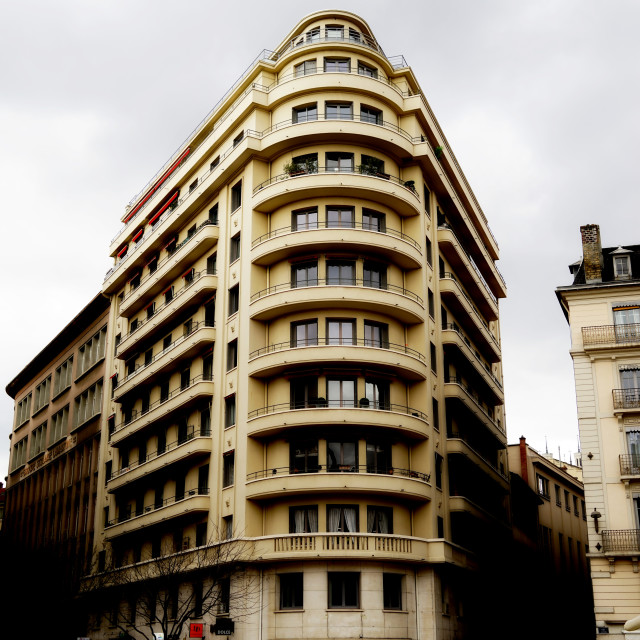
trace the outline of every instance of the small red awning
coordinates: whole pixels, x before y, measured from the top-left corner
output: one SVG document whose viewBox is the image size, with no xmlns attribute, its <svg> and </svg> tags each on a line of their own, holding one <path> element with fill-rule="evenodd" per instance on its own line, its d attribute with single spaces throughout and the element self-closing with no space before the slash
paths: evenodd
<svg viewBox="0 0 640 640">
<path fill-rule="evenodd" d="M 176 242 L 177 242 L 177 237 L 173 237 L 163 248 L 164 249 L 166 249 L 171 245 Z"/>
<path fill-rule="evenodd" d="M 113 378 L 118 376 L 118 373 L 117 372 L 115 373 L 109 377 L 111 378 L 109 379 L 113 379 Z M 113 417 L 116 414 L 112 414 Z"/>
<path fill-rule="evenodd" d="M 137 242 L 137 241 L 143 234 L 143 229 L 139 229 L 138 231 L 133 237 L 131 241 L 132 242 Z"/>
<path fill-rule="evenodd" d="M 157 220 L 171 204 L 178 197 L 179 191 L 176 191 L 169 199 L 157 212 L 154 216 L 150 219 L 148 224 L 150 225 L 154 224 Z"/>
<path fill-rule="evenodd" d="M 193 268 L 189 268 L 185 273 L 183 273 L 181 277 L 183 278 L 185 277 L 194 271 L 194 269 Z"/>
<path fill-rule="evenodd" d="M 117 257 L 120 258 L 127 252 L 128 246 L 129 245 L 126 245 L 118 252 Z"/>
<path fill-rule="evenodd" d="M 173 285 L 171 285 L 161 293 L 161 295 L 165 295 L 168 291 L 172 289 Z"/>
<path fill-rule="evenodd" d="M 150 307 L 155 304 L 155 301 L 153 301 L 151 302 L 143 308 L 143 310 L 147 310 Z"/>
<path fill-rule="evenodd" d="M 133 276 L 129 278 L 128 283 L 132 282 L 135 279 L 140 276 L 140 271 L 137 271 Z"/>
</svg>

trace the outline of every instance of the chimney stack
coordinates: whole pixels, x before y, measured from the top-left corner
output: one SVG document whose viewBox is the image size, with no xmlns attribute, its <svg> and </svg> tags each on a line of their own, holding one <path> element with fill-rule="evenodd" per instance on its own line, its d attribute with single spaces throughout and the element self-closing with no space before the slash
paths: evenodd
<svg viewBox="0 0 640 640">
<path fill-rule="evenodd" d="M 602 277 L 603 261 L 599 225 L 595 224 L 580 227 L 583 251 L 583 260 L 585 276 L 585 280 L 587 284 L 602 282 Z"/>
<path fill-rule="evenodd" d="M 529 484 L 529 480 L 527 458 L 527 451 L 526 438 L 522 435 L 519 440 L 520 466 L 521 473 L 520 474 L 523 479 L 525 483 Z"/>
</svg>

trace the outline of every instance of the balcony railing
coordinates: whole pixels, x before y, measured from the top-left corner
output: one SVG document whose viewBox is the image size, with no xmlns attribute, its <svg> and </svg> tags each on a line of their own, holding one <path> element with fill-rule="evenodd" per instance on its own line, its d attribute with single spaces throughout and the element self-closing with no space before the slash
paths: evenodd
<svg viewBox="0 0 640 640">
<path fill-rule="evenodd" d="M 305 403 L 297 403 L 289 402 L 270 405 L 248 412 L 249 419 L 284 411 L 310 409 L 332 410 L 349 408 L 354 409 L 380 410 L 401 413 L 422 419 L 428 421 L 427 415 L 420 410 L 404 405 L 389 403 L 383 403 L 372 401 L 365 403 L 361 402 L 359 406 L 354 402 L 349 403 L 343 400 L 327 400 L 323 398 L 318 398 L 313 401 Z"/>
<path fill-rule="evenodd" d="M 262 189 L 270 185 L 286 180 L 307 175 L 329 174 L 332 175 L 363 175 L 391 182 L 406 189 L 417 199 L 420 199 L 415 187 L 415 183 L 412 179 L 406 181 L 396 176 L 384 173 L 368 172 L 361 172 L 354 168 L 324 167 L 319 166 L 316 170 L 312 171 L 302 170 L 297 174 L 282 173 L 268 179 L 258 185 L 254 190 L 254 195 Z"/>
<path fill-rule="evenodd" d="M 266 346 L 253 351 L 249 355 L 250 360 L 259 356 L 284 350 L 304 347 L 327 346 L 360 346 L 383 349 L 398 353 L 403 353 L 414 357 L 423 362 L 427 362 L 425 356 L 420 352 L 405 345 L 397 344 L 382 340 L 364 339 L 343 339 L 319 338 L 314 340 L 310 339 L 293 342 L 291 340 Z"/>
<path fill-rule="evenodd" d="M 640 552 L 640 529 L 627 529 L 623 530 L 602 530 L 603 553 L 614 552 Z"/>
<path fill-rule="evenodd" d="M 624 476 L 640 476 L 640 454 L 623 454 L 619 456 L 620 462 L 620 473 Z"/>
<path fill-rule="evenodd" d="M 612 389 L 613 397 L 613 401 L 614 409 L 640 409 L 640 388 L 630 388 L 626 389 Z"/>
<path fill-rule="evenodd" d="M 141 459 L 131 462 L 125 467 L 119 470 L 113 471 L 111 477 L 106 480 L 111 480 L 121 476 L 139 467 L 148 462 L 158 458 L 178 447 L 183 445 L 193 440 L 198 437 L 207 437 L 211 435 L 211 429 L 200 429 L 196 430 L 193 425 L 189 425 L 186 430 L 186 433 L 175 441 L 166 444 L 164 448 L 148 454 Z"/>
<path fill-rule="evenodd" d="M 293 282 L 288 282 L 266 288 L 253 294 L 250 298 L 250 303 L 268 295 L 284 291 L 303 289 L 318 286 L 355 286 L 388 291 L 399 293 L 416 301 L 421 305 L 423 304 L 422 298 L 410 290 L 400 286 L 391 284 L 387 284 L 383 286 L 376 286 L 372 285 L 370 280 L 366 280 L 346 277 L 337 277 L 333 278 L 315 278 L 307 280 L 307 286 L 295 286 Z"/>
<path fill-rule="evenodd" d="M 477 392 L 466 384 L 462 378 L 451 376 L 445 378 L 445 383 L 449 383 L 456 384 L 464 390 L 466 395 L 481 412 L 497 427 L 499 431 L 504 432 L 502 425 L 500 420 L 495 418 L 483 405 Z"/>
<path fill-rule="evenodd" d="M 412 553 L 412 539 L 404 536 L 397 536 L 389 534 L 357 533 L 318 533 L 296 534 L 284 536 L 278 536 L 274 538 L 274 552 L 286 553 L 310 551 L 342 551 L 346 550 L 361 551 L 375 551 L 399 553 Z"/>
<path fill-rule="evenodd" d="M 640 323 L 633 323 L 629 324 L 608 325 L 583 327 L 582 330 L 583 345 L 587 346 L 606 345 L 623 345 L 640 342 Z"/>
<path fill-rule="evenodd" d="M 127 510 L 105 524 L 105 528 L 113 526 L 130 520 L 134 518 L 142 516 L 153 511 L 178 502 L 190 497 L 196 496 L 209 495 L 209 489 L 205 487 L 199 487 L 183 491 L 184 493 L 154 501 L 153 503 L 133 512 Z"/>
<path fill-rule="evenodd" d="M 430 479 L 430 474 L 401 468 L 369 465 L 347 465 L 309 465 L 304 469 L 298 469 L 292 466 L 280 467 L 275 467 L 254 472 L 247 474 L 247 481 L 290 475 L 314 474 L 319 472 L 334 473 L 354 473 L 365 474 L 394 475 L 403 477 L 412 478 L 428 483 Z"/>
<path fill-rule="evenodd" d="M 322 229 L 360 229 L 366 231 L 381 233 L 397 238 L 409 243 L 416 248 L 420 249 L 419 243 L 412 237 L 398 230 L 386 228 L 382 230 L 378 228 L 373 224 L 356 222 L 349 224 L 334 225 L 327 222 L 323 224 L 316 222 L 283 227 L 262 235 L 252 241 L 252 247 L 255 247 L 272 238 L 291 233 Z"/>
</svg>

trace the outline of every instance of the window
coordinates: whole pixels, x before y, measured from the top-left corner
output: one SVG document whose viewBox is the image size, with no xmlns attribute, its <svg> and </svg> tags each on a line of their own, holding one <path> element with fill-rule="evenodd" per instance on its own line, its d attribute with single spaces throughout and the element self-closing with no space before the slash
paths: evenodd
<svg viewBox="0 0 640 640">
<path fill-rule="evenodd" d="M 435 475 L 435 484 L 437 489 L 442 489 L 443 464 L 443 458 L 439 453 L 435 453 L 434 467 Z"/>
<path fill-rule="evenodd" d="M 210 171 L 212 171 L 219 165 L 220 161 L 220 157 L 218 154 L 210 164 Z"/>
<path fill-rule="evenodd" d="M 103 385 L 102 380 L 97 382 L 75 399 L 74 416 L 74 429 L 99 414 L 101 410 L 102 390 Z"/>
<path fill-rule="evenodd" d="M 229 295 L 228 316 L 235 314 L 239 308 L 239 285 L 236 285 L 229 290 Z"/>
<path fill-rule="evenodd" d="M 222 531 L 223 539 L 231 539 L 234 537 L 233 526 L 233 516 L 231 515 L 222 518 Z"/>
<path fill-rule="evenodd" d="M 314 473 L 319 470 L 318 461 L 318 440 L 306 442 L 294 442 L 290 443 L 290 473 Z"/>
<path fill-rule="evenodd" d="M 234 138 L 233 143 L 233 147 L 235 148 L 244 138 L 244 131 L 242 131 Z"/>
<path fill-rule="evenodd" d="M 181 390 L 183 390 L 187 389 L 190 385 L 190 368 L 188 368 L 181 371 L 180 378 L 180 386 Z"/>
<path fill-rule="evenodd" d="M 236 339 L 228 343 L 227 348 L 227 372 L 237 367 L 238 357 L 238 343 L 237 339 Z"/>
<path fill-rule="evenodd" d="M 350 260 L 327 260 L 326 265 L 326 272 L 327 276 L 326 281 L 327 285 L 355 285 L 355 262 Z"/>
<path fill-rule="evenodd" d="M 290 409 L 304 408 L 316 405 L 319 401 L 317 389 L 317 377 L 304 377 L 290 380 Z"/>
<path fill-rule="evenodd" d="M 146 266 L 148 267 L 149 273 L 150 274 L 154 273 L 157 269 L 158 263 L 158 256 L 154 256 L 147 264 Z"/>
<path fill-rule="evenodd" d="M 437 374 L 437 353 L 435 344 L 431 342 L 430 345 L 430 359 L 431 369 L 434 374 Z"/>
<path fill-rule="evenodd" d="M 541 475 L 537 474 L 536 479 L 537 493 L 541 496 L 546 499 L 550 499 L 549 486 L 549 480 Z"/>
<path fill-rule="evenodd" d="M 383 609 L 388 610 L 402 610 L 402 575 L 396 574 L 383 573 Z"/>
<path fill-rule="evenodd" d="M 30 455 L 30 459 L 37 455 L 44 451 L 46 442 L 46 436 L 47 424 L 46 422 L 41 425 L 32 431 L 31 436 Z"/>
<path fill-rule="evenodd" d="M 389 507 L 372 506 L 370 504 L 367 508 L 367 532 L 372 533 L 393 534 L 393 509 Z"/>
<path fill-rule="evenodd" d="M 318 229 L 318 217 L 317 208 L 311 208 L 309 209 L 305 209 L 292 212 L 292 231 L 303 231 L 311 229 Z"/>
<path fill-rule="evenodd" d="M 230 264 L 234 262 L 239 259 L 240 255 L 241 246 L 240 241 L 241 240 L 240 233 L 239 233 L 230 239 Z"/>
<path fill-rule="evenodd" d="M 144 366 L 146 366 L 150 365 L 153 361 L 153 348 L 150 348 L 145 352 L 144 357 Z"/>
<path fill-rule="evenodd" d="M 564 496 L 565 510 L 568 512 L 572 511 L 571 510 L 570 499 L 570 495 L 569 491 L 564 490 Z"/>
<path fill-rule="evenodd" d="M 350 73 L 350 58 L 324 58 L 324 72 L 341 72 Z"/>
<path fill-rule="evenodd" d="M 364 122 L 379 125 L 383 125 L 383 115 L 381 110 L 361 105 L 361 109 L 360 118 L 361 122 Z"/>
<path fill-rule="evenodd" d="M 344 40 L 344 27 L 340 26 L 326 26 L 325 28 L 326 40 Z"/>
<path fill-rule="evenodd" d="M 429 287 L 428 289 L 428 308 L 429 314 L 432 319 L 435 319 L 435 300 L 433 292 Z"/>
<path fill-rule="evenodd" d="M 613 315 L 615 330 L 616 342 L 635 341 L 640 338 L 640 306 L 635 305 L 626 307 L 613 307 Z"/>
<path fill-rule="evenodd" d="M 236 398 L 235 394 L 225 397 L 225 428 L 233 427 L 236 423 Z"/>
<path fill-rule="evenodd" d="M 176 251 L 177 243 L 177 236 L 176 236 L 169 241 L 165 247 L 165 248 L 167 252 L 168 256 L 170 256 Z"/>
<path fill-rule="evenodd" d="M 26 461 L 27 449 L 27 444 L 29 438 L 25 437 L 16 444 L 13 448 L 13 457 L 11 463 L 11 470 L 13 471 L 20 467 L 24 465 Z"/>
<path fill-rule="evenodd" d="M 16 407 L 16 413 L 15 426 L 16 428 L 24 423 L 29 420 L 32 394 L 30 393 L 18 403 Z"/>
<path fill-rule="evenodd" d="M 55 397 L 71 386 L 72 376 L 73 357 L 70 357 L 56 369 L 54 379 L 53 396 Z"/>
<path fill-rule="evenodd" d="M 327 471 L 340 472 L 358 472 L 358 442 L 354 441 L 348 442 L 333 442 L 327 441 Z"/>
<path fill-rule="evenodd" d="M 132 291 L 136 289 L 140 286 L 141 278 L 139 271 L 129 282 L 131 292 Z"/>
<path fill-rule="evenodd" d="M 355 228 L 355 216 L 353 207 L 340 207 L 332 206 L 326 208 L 326 228 Z"/>
<path fill-rule="evenodd" d="M 78 368 L 77 375 L 79 376 L 86 372 L 100 360 L 104 359 L 107 329 L 105 326 L 80 348 L 78 354 Z"/>
<path fill-rule="evenodd" d="M 318 271 L 317 262 L 302 262 L 291 265 L 291 287 L 295 288 L 311 286 L 318 286 Z"/>
<path fill-rule="evenodd" d="M 390 386 L 388 381 L 372 380 L 366 380 L 365 383 L 365 405 L 375 409 L 390 410 Z M 361 406 L 363 404 L 361 400 Z"/>
<path fill-rule="evenodd" d="M 356 329 L 355 320 L 350 319 L 346 320 L 339 319 L 333 320 L 328 318 L 326 329 L 326 344 L 331 345 L 351 345 L 356 344 Z"/>
<path fill-rule="evenodd" d="M 386 442 L 375 442 L 367 441 L 366 446 L 366 455 L 367 473 L 389 473 L 392 469 L 392 448 L 390 444 Z"/>
<path fill-rule="evenodd" d="M 328 608 L 359 608 L 359 582 L 360 574 L 353 572 L 330 572 L 328 575 Z"/>
<path fill-rule="evenodd" d="M 326 154 L 326 170 L 329 172 L 354 172 L 354 153 L 338 152 L 330 152 Z"/>
<path fill-rule="evenodd" d="M 306 32 L 306 40 L 307 44 L 321 41 L 320 40 L 320 27 L 315 27 Z"/>
<path fill-rule="evenodd" d="M 339 103 L 331 103 L 327 102 L 325 105 L 325 119 L 329 120 L 333 119 L 338 120 L 353 120 L 353 103 L 349 102 Z M 348 154 L 352 156 L 354 154 Z"/>
<path fill-rule="evenodd" d="M 280 594 L 280 609 L 301 609 L 303 606 L 303 573 L 288 573 L 279 576 Z"/>
<path fill-rule="evenodd" d="M 228 613 L 230 608 L 230 577 L 224 577 L 219 580 L 218 607 L 218 614 Z"/>
<path fill-rule="evenodd" d="M 198 183 L 198 178 L 196 178 L 189 186 L 189 193 L 193 192 L 197 187 Z"/>
<path fill-rule="evenodd" d="M 292 163 L 297 166 L 301 170 L 305 171 L 308 173 L 318 173 L 318 153 L 311 153 L 309 154 L 305 154 L 298 156 L 292 158 Z"/>
<path fill-rule="evenodd" d="M 315 74 L 317 71 L 316 62 L 315 58 L 311 60 L 307 60 L 294 66 L 294 71 L 295 77 L 300 77 L 306 75 Z"/>
<path fill-rule="evenodd" d="M 363 229 L 377 232 L 386 233 L 386 214 L 367 209 L 363 209 L 362 222 L 362 227 Z"/>
<path fill-rule="evenodd" d="M 555 495 L 556 505 L 561 507 L 562 505 L 561 492 L 560 486 L 556 484 L 554 485 Z"/>
<path fill-rule="evenodd" d="M 353 379 L 327 379 L 327 399 L 329 407 L 356 407 L 356 381 Z"/>
<path fill-rule="evenodd" d="M 291 348 L 318 345 L 318 323 L 316 319 L 311 320 L 307 320 L 291 323 Z"/>
<path fill-rule="evenodd" d="M 318 119 L 317 103 L 309 105 L 300 107 L 296 107 L 292 109 L 292 123 L 299 123 L 303 122 L 314 121 Z"/>
<path fill-rule="evenodd" d="M 387 289 L 387 269 L 386 265 L 365 260 L 363 267 L 363 286 L 381 289 Z"/>
<path fill-rule="evenodd" d="M 358 74 L 361 75 L 377 79 L 378 77 L 378 71 L 376 68 L 366 64 L 364 62 L 358 61 Z"/>
<path fill-rule="evenodd" d="M 438 400 L 432 397 L 432 404 L 433 422 L 433 426 L 436 431 L 439 431 L 440 427 L 439 411 L 439 407 Z"/>
<path fill-rule="evenodd" d="M 45 406 L 49 403 L 50 390 L 51 386 L 51 376 L 49 376 L 44 380 L 35 388 L 33 413 L 36 413 Z"/>
<path fill-rule="evenodd" d="M 360 43 L 361 41 L 361 33 L 356 30 L 352 28 L 349 28 L 349 39 L 351 42 Z"/>
<path fill-rule="evenodd" d="M 223 488 L 229 487 L 234 484 L 234 465 L 235 459 L 234 452 L 230 452 L 223 456 Z"/>
<path fill-rule="evenodd" d="M 426 237 L 426 260 L 428 265 L 432 267 L 432 243 L 430 239 Z"/>
<path fill-rule="evenodd" d="M 576 496 L 572 496 L 573 504 L 573 508 L 574 514 L 575 516 L 579 516 L 578 498 Z"/>
<path fill-rule="evenodd" d="M 332 532 L 337 532 L 354 533 L 358 531 L 358 505 L 327 505 L 327 531 Z"/>
<path fill-rule="evenodd" d="M 581 514 L 583 521 L 586 521 L 586 508 L 584 500 L 581 500 Z"/>
<path fill-rule="evenodd" d="M 155 313 L 155 302 L 153 302 L 148 305 L 146 309 L 147 315 L 147 320 L 151 318 Z"/>
<path fill-rule="evenodd" d="M 621 255 L 615 255 L 613 259 L 614 269 L 614 275 L 616 280 L 627 280 L 631 278 L 631 272 L 630 257 L 627 255 L 619 256 Z"/>
<path fill-rule="evenodd" d="M 51 420 L 50 435 L 49 445 L 53 445 L 65 436 L 66 436 L 68 423 L 69 406 L 68 405 L 52 416 Z"/>
<path fill-rule="evenodd" d="M 366 320 L 364 322 L 364 345 L 367 346 L 382 348 L 389 348 L 388 335 L 388 324 Z"/>
<path fill-rule="evenodd" d="M 163 292 L 165 305 L 170 303 L 173 299 L 174 297 L 174 288 L 172 284 L 170 287 L 169 287 Z"/>
<path fill-rule="evenodd" d="M 289 528 L 290 533 L 312 533 L 318 531 L 318 511 L 317 506 L 313 505 L 314 506 L 308 506 L 290 507 L 289 512 L 290 527 Z"/>
<path fill-rule="evenodd" d="M 429 218 L 431 215 L 431 193 L 427 186 L 425 184 L 424 187 L 424 202 L 425 210 Z"/>
<path fill-rule="evenodd" d="M 231 210 L 234 211 L 240 207 L 242 202 L 242 181 L 240 181 L 234 185 L 231 190 Z"/>
<path fill-rule="evenodd" d="M 207 257 L 207 262 L 206 271 L 207 275 L 215 275 L 217 272 L 217 253 L 213 253 L 213 254 Z"/>
</svg>

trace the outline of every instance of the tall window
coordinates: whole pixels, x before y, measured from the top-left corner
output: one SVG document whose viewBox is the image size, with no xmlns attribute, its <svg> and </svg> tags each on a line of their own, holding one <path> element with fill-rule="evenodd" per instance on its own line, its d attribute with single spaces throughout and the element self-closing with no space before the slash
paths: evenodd
<svg viewBox="0 0 640 640">
<path fill-rule="evenodd" d="M 375 231 L 385 233 L 386 231 L 386 214 L 368 209 L 363 209 L 362 220 L 362 228 L 366 230 Z"/>
<path fill-rule="evenodd" d="M 30 417 L 30 411 L 32 396 L 31 392 L 18 403 L 16 407 L 15 418 L 15 428 L 16 428 L 26 422 Z"/>
<path fill-rule="evenodd" d="M 314 441 L 294 442 L 290 443 L 290 473 L 314 473 L 319 470 L 318 461 L 318 440 Z"/>
<path fill-rule="evenodd" d="M 225 428 L 233 427 L 236 423 L 236 398 L 235 394 L 225 397 Z"/>
<path fill-rule="evenodd" d="M 369 406 L 376 409 L 389 410 L 390 408 L 390 386 L 388 381 L 366 379 L 365 384 L 365 396 L 368 401 Z"/>
<path fill-rule="evenodd" d="M 306 75 L 315 74 L 317 71 L 316 62 L 315 58 L 311 60 L 307 60 L 294 66 L 294 73 L 296 77 L 300 77 Z"/>
<path fill-rule="evenodd" d="M 239 285 L 236 285 L 229 290 L 229 294 L 228 317 L 234 314 L 238 311 L 239 305 Z"/>
<path fill-rule="evenodd" d="M 307 320 L 291 323 L 291 348 L 318 345 L 318 323 L 316 319 L 311 320 Z"/>
<path fill-rule="evenodd" d="M 240 256 L 241 245 L 240 243 L 241 239 L 240 232 L 231 238 L 230 243 L 230 255 L 229 260 L 230 264 L 236 261 Z"/>
<path fill-rule="evenodd" d="M 541 496 L 546 499 L 550 499 L 549 480 L 543 476 L 537 474 L 536 477 L 537 493 Z"/>
<path fill-rule="evenodd" d="M 639 305 L 624 307 L 615 307 L 613 310 L 613 316 L 615 327 L 616 342 L 634 341 L 640 339 L 640 307 Z"/>
<path fill-rule="evenodd" d="M 320 40 L 320 27 L 315 27 L 306 32 L 305 37 L 307 44 L 321 41 Z"/>
<path fill-rule="evenodd" d="M 329 228 L 353 228 L 355 225 L 355 216 L 353 207 L 328 206 L 326 210 L 326 226 Z"/>
<path fill-rule="evenodd" d="M 350 70 L 350 58 L 324 58 L 324 72 L 341 72 L 348 73 Z"/>
<path fill-rule="evenodd" d="M 99 414 L 101 410 L 102 388 L 103 384 L 101 380 L 97 382 L 75 399 L 74 428 L 82 424 L 91 418 Z"/>
<path fill-rule="evenodd" d="M 359 608 L 359 590 L 360 574 L 353 572 L 330 572 L 328 575 L 328 608 Z"/>
<path fill-rule="evenodd" d="M 381 289 L 387 289 L 387 266 L 366 260 L 364 261 L 363 276 L 363 286 L 370 287 Z"/>
<path fill-rule="evenodd" d="M 326 264 L 327 282 L 328 285 L 355 285 L 355 262 L 351 260 L 327 260 Z"/>
<path fill-rule="evenodd" d="M 303 606 L 303 573 L 287 573 L 279 576 L 280 594 L 280 609 L 301 609 Z"/>
<path fill-rule="evenodd" d="M 356 381 L 353 379 L 327 379 L 327 399 L 329 407 L 356 407 Z"/>
<path fill-rule="evenodd" d="M 318 531 L 318 509 L 316 505 L 310 506 L 290 507 L 289 514 L 290 524 L 289 533 L 312 533 Z"/>
<path fill-rule="evenodd" d="M 53 393 L 54 397 L 61 393 L 63 391 L 71 386 L 72 374 L 73 357 L 70 357 L 55 370 Z"/>
<path fill-rule="evenodd" d="M 235 460 L 234 451 L 224 455 L 223 458 L 223 488 L 230 486 L 234 484 L 234 472 Z"/>
<path fill-rule="evenodd" d="M 317 262 L 301 262 L 291 266 L 291 287 L 293 288 L 313 286 L 318 286 L 318 269 Z"/>
<path fill-rule="evenodd" d="M 626 255 L 621 256 L 617 255 L 614 258 L 614 275 L 616 280 L 626 280 L 631 278 L 631 272 L 630 257 Z"/>
<path fill-rule="evenodd" d="M 640 431 L 636 430 L 626 432 L 627 442 L 627 449 L 631 457 L 630 467 L 631 467 L 630 473 L 635 475 L 640 474 Z"/>
<path fill-rule="evenodd" d="M 34 399 L 34 414 L 49 403 L 49 399 L 51 386 L 51 377 L 50 375 L 38 385 L 35 390 Z"/>
<path fill-rule="evenodd" d="M 402 610 L 402 574 L 397 574 L 383 573 L 383 608 L 386 610 Z"/>
<path fill-rule="evenodd" d="M 303 122 L 314 121 L 318 119 L 317 103 L 309 105 L 300 107 L 296 107 L 292 109 L 292 123 L 299 123 Z"/>
<path fill-rule="evenodd" d="M 30 458 L 32 458 L 37 455 L 44 451 L 46 444 L 46 436 L 47 424 L 46 422 L 41 425 L 32 431 L 31 435 Z"/>
<path fill-rule="evenodd" d="M 68 405 L 51 417 L 50 440 L 49 444 L 52 445 L 59 441 L 66 435 L 68 422 L 69 407 Z"/>
<path fill-rule="evenodd" d="M 240 181 L 234 185 L 231 190 L 231 211 L 234 211 L 240 207 L 242 203 L 242 181 Z"/>
<path fill-rule="evenodd" d="M 236 368 L 238 363 L 238 343 L 237 339 L 236 339 L 228 343 L 227 354 L 227 371 Z"/>
<path fill-rule="evenodd" d="M 317 208 L 313 208 L 305 209 L 292 212 L 292 231 L 303 231 L 311 229 L 318 229 L 318 215 Z"/>
<path fill-rule="evenodd" d="M 327 531 L 332 532 L 339 532 L 354 533 L 358 531 L 358 509 L 357 505 L 327 505 Z"/>
<path fill-rule="evenodd" d="M 105 326 L 99 331 L 79 349 L 78 356 L 78 367 L 77 375 L 79 376 L 88 370 L 100 360 L 104 358 L 106 341 L 107 328 Z"/>
<path fill-rule="evenodd" d="M 388 507 L 372 506 L 370 504 L 367 508 L 367 532 L 372 533 L 393 534 L 393 509 Z"/>
<path fill-rule="evenodd" d="M 13 456 L 11 462 L 11 470 L 13 471 L 20 467 L 24 465 L 26 461 L 27 451 L 27 446 L 28 438 L 26 437 L 14 445 L 13 452 Z"/>
<path fill-rule="evenodd" d="M 348 102 L 327 102 L 325 105 L 325 117 L 328 121 L 332 119 L 339 120 L 353 120 L 353 103 Z"/>
<path fill-rule="evenodd" d="M 326 155 L 326 170 L 330 172 L 353 172 L 354 168 L 354 154 L 345 152 L 328 152 Z"/>
<path fill-rule="evenodd" d="M 212 224 L 217 225 L 218 225 L 219 219 L 219 206 L 217 202 L 214 206 L 209 209 L 208 215 L 208 219 Z"/>
<path fill-rule="evenodd" d="M 388 324 L 366 320 L 364 322 L 364 342 L 365 346 L 368 346 L 382 348 L 389 348 L 388 335 Z"/>
<path fill-rule="evenodd" d="M 388 473 L 392 468 L 392 446 L 387 442 L 375 442 L 367 441 L 366 445 L 367 469 L 367 473 Z"/>
<path fill-rule="evenodd" d="M 327 441 L 327 471 L 352 472 L 358 472 L 358 441 L 344 442 L 333 442 Z"/>
<path fill-rule="evenodd" d="M 356 344 L 356 329 L 355 320 L 347 319 L 348 320 L 338 319 L 327 319 L 326 339 L 326 343 L 330 345 L 351 345 Z"/>
<path fill-rule="evenodd" d="M 307 408 L 305 407 L 315 406 L 318 400 L 317 377 L 304 377 L 290 380 L 290 406 L 292 409 Z"/>
</svg>

